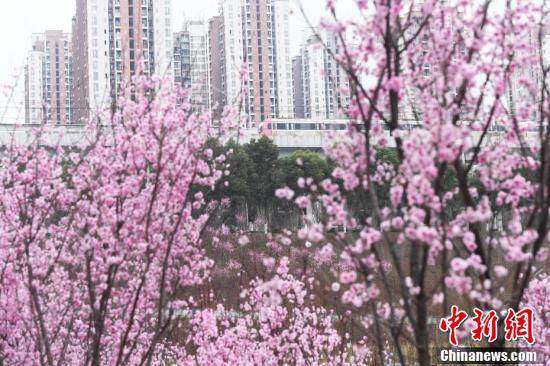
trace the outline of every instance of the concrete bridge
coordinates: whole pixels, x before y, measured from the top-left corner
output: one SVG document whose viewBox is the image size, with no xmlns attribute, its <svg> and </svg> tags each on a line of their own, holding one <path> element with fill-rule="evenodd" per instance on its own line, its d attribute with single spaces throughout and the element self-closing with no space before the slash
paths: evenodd
<svg viewBox="0 0 550 366">
<path fill-rule="evenodd" d="M 43 127 L 42 125 L 34 124 L 23 124 L 19 125 L 9 124 L 0 124 L 0 146 L 4 147 L 14 144 L 19 145 L 32 143 L 35 139 L 37 133 L 40 133 L 43 140 L 52 145 L 60 144 L 62 146 L 76 146 L 90 141 L 85 129 L 84 125 L 58 125 Z"/>
<path fill-rule="evenodd" d="M 43 129 L 41 125 L 21 124 L 23 125 L 0 124 L 0 146 L 8 146 L 12 144 L 27 144 L 33 142 L 38 130 L 45 141 L 49 144 L 59 144 L 62 146 L 73 146 L 87 143 L 91 141 L 91 138 L 83 125 L 59 125 L 49 126 Z M 235 133 L 235 139 L 242 143 L 246 143 L 254 139 L 258 139 L 265 135 L 271 138 L 283 154 L 291 152 L 298 149 L 307 149 L 321 151 L 328 141 L 330 133 L 344 133 L 344 131 L 300 130 L 277 130 L 270 133 L 263 133 L 257 128 L 244 128 L 239 131 L 238 137 Z"/>
<path fill-rule="evenodd" d="M 241 143 L 246 143 L 253 139 L 257 139 L 263 136 L 270 137 L 279 148 L 282 154 L 287 154 L 298 149 L 307 149 L 321 152 L 325 145 L 330 141 L 331 137 L 346 134 L 345 122 L 340 122 L 333 124 L 331 129 L 299 129 L 293 128 L 292 124 L 287 124 L 287 129 L 270 128 L 266 129 L 254 128 L 245 128 L 240 130 L 239 136 L 234 138 Z M 40 130 L 42 136 L 47 143 L 56 144 L 63 146 L 75 146 L 91 142 L 91 138 L 83 125 L 61 125 L 49 126 L 43 130 L 41 125 L 24 124 L 20 125 L 6 124 L 0 124 L 0 146 L 4 147 L 13 144 L 27 144 L 33 141 L 36 131 Z M 503 138 L 503 132 L 491 131 L 485 138 L 485 144 L 491 144 Z M 524 138 L 529 146 L 537 142 L 538 133 L 534 131 L 525 132 Z M 393 141 L 388 135 L 388 143 L 391 148 Z"/>
</svg>

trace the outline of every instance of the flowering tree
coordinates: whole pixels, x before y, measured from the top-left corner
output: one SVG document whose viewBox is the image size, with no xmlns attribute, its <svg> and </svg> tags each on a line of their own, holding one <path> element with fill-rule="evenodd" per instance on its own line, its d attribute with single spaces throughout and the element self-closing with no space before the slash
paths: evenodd
<svg viewBox="0 0 550 366">
<path fill-rule="evenodd" d="M 402 365 L 411 360 L 404 350 L 414 348 L 414 359 L 421 365 L 430 365 L 429 350 L 432 338 L 430 318 L 448 314 L 451 304 L 496 311 L 501 316 L 506 308 L 518 309 L 532 278 L 539 272 L 547 271 L 550 194 L 549 67 L 543 52 L 543 40 L 548 31 L 548 2 L 436 1 L 356 0 L 358 14 L 352 21 L 340 21 L 337 16 L 338 1 L 327 1 L 327 7 L 334 17 L 322 21 L 323 26 L 334 33 L 340 41 L 338 53 L 326 48 L 348 75 L 352 99 L 347 113 L 351 122 L 345 138 L 334 141 L 325 151 L 337 163 L 331 179 L 310 187 L 309 193 L 295 197 L 290 187 L 279 190 L 277 195 L 304 207 L 311 201 L 321 201 L 330 219 L 323 224 L 307 223 L 300 238 L 315 243 L 331 242 L 338 260 L 333 270 L 336 281 L 333 288 L 354 313 L 362 317 L 362 326 L 376 347 L 380 362 L 384 363 L 386 349 L 390 350 Z M 327 231 L 337 226 L 358 227 L 359 235 L 328 235 Z M 389 148 L 396 152 L 396 162 L 381 161 L 380 152 Z M 542 281 L 528 301 L 538 303 L 534 299 L 548 281 Z M 388 200 L 380 200 L 379 191 L 389 191 Z M 494 345 L 504 345 L 502 329 Z M 350 205 L 363 207 L 353 214 L 347 209 Z M 301 188 L 308 188 L 307 177 L 298 182 Z M 466 336 L 467 326 L 459 335 Z"/>
<path fill-rule="evenodd" d="M 119 100 L 119 108 L 110 119 L 99 117 L 100 125 L 88 125 L 87 142 L 77 149 L 67 149 L 46 139 L 47 128 L 38 132 L 32 144 L 22 146 L 12 145 L 4 153 L 0 175 L 0 228 L 0 274 L 0 359 L 2 363 L 21 365 L 90 364 L 149 364 L 162 359 L 164 353 L 179 353 L 184 348 L 176 343 L 165 343 L 174 321 L 182 311 L 194 306 L 191 289 L 205 280 L 212 263 L 204 254 L 201 244 L 201 235 L 217 202 L 206 203 L 201 193 L 193 194 L 192 185 L 212 187 L 221 176 L 224 156 L 213 156 L 212 151 L 202 148 L 212 129 L 209 113 L 193 113 L 187 91 L 164 88 L 159 80 L 139 77 Z M 228 113 L 222 121 L 222 130 L 232 118 Z"/>
<path fill-rule="evenodd" d="M 548 303 L 547 299 L 550 287 L 550 279 L 547 274 L 545 274 L 535 278 L 531 281 L 528 288 L 526 289 L 522 305 L 523 306 L 529 307 L 534 310 L 534 315 L 535 319 L 540 319 L 540 321 L 534 325 L 533 333 L 536 340 L 543 345 L 548 345 L 550 341 L 550 329 L 548 325 L 550 314 L 550 306 Z M 550 348 L 546 347 L 541 347 L 541 356 L 544 357 L 543 361 L 547 363 L 550 358 Z M 522 342 L 524 346 L 529 346 L 526 342 Z"/>
<path fill-rule="evenodd" d="M 262 251 L 250 252 L 251 238 L 209 225 L 224 199 L 204 194 L 230 173 L 225 154 L 216 155 L 206 142 L 214 131 L 209 114 L 193 111 L 187 91 L 166 89 L 159 80 L 138 77 L 118 101 L 118 110 L 87 127 L 87 141 L 75 150 L 47 141 L 47 126 L 28 146 L 9 145 L 2 153 L 0 182 L 0 362 L 12 365 L 100 364 L 352 364 L 365 363 L 371 354 L 382 364 L 395 361 L 430 365 L 431 321 L 448 313 L 451 304 L 505 314 L 506 308 L 534 307 L 538 322 L 546 320 L 547 268 L 550 193 L 549 68 L 543 57 L 543 38 L 548 30 L 548 4 L 535 2 L 450 1 L 358 0 L 356 20 L 338 21 L 335 1 L 326 2 L 333 18 L 322 23 L 340 39 L 340 49 L 331 54 L 348 75 L 351 104 L 343 110 L 351 120 L 346 134 L 325 148 L 335 167 L 330 180 L 306 175 L 276 191 L 276 197 L 296 203 L 301 212 L 322 205 L 326 222 L 310 222 L 306 216 L 299 232 L 271 236 Z M 262 263 L 262 275 L 239 281 L 240 303 L 212 305 L 212 299 L 219 298 L 209 285 L 214 262 L 206 253 L 203 232 L 213 233 L 209 249 L 223 248 L 227 266 L 215 273 L 246 272 L 231 254 Z M 237 112 L 229 107 L 217 127 L 223 133 L 237 125 Z M 335 319 L 344 317 L 356 322 L 353 333 L 336 327 Z M 543 345 L 546 339 L 545 325 L 536 324 L 535 335 Z M 298 273 L 288 258 L 307 259 Z M 329 302 L 326 290 L 339 299 L 339 305 Z M 493 345 L 505 344 L 502 330 Z M 339 227 L 352 228 L 354 233 L 337 233 Z M 303 241 L 303 251 L 296 249 L 296 237 Z M 469 329 L 465 326 L 458 335 L 463 338 Z"/>
<path fill-rule="evenodd" d="M 336 364 L 346 356 L 340 337 L 333 327 L 331 312 L 315 305 L 309 296 L 305 283 L 288 272 L 288 259 L 282 259 L 276 273 L 266 272 L 274 278 L 263 281 L 257 278 L 232 290 L 242 291 L 242 302 L 239 307 L 215 293 L 221 304 L 212 303 L 213 291 L 210 284 L 225 263 L 216 260 L 216 254 L 227 248 L 233 264 L 223 281 L 241 271 L 234 248 L 244 248 L 250 241 L 247 236 L 234 237 L 225 226 L 217 227 L 218 208 L 227 209 L 229 203 L 223 195 L 207 193 L 217 187 L 227 185 L 230 165 L 224 153 L 215 153 L 208 142 L 213 136 L 219 138 L 238 125 L 235 109 L 227 108 L 223 118 L 214 128 L 209 113 L 195 112 L 189 99 L 189 91 L 168 87 L 156 78 L 136 77 L 117 102 L 118 109 L 112 114 L 101 115 L 87 127 L 84 141 L 77 147 L 62 147 L 63 135 L 56 144 L 47 125 L 36 131 L 30 144 L 8 146 L 4 153 L 0 175 L 0 244 L 0 363 L 11 365 L 32 365 L 83 364 L 87 365 L 214 364 L 275 364 L 294 362 L 302 366 L 312 361 Z M 241 313 L 242 317 L 216 317 L 223 310 Z"/>
<path fill-rule="evenodd" d="M 283 257 L 274 277 L 267 281 L 254 280 L 249 288 L 244 289 L 241 295 L 245 300 L 239 309 L 242 316 L 226 315 L 223 306 L 218 307 L 217 311 L 209 310 L 204 311 L 194 318 L 195 327 L 190 335 L 191 341 L 197 348 L 194 358 L 200 365 L 218 365 L 222 364 L 241 365 L 269 365 L 292 364 L 299 365 L 320 364 L 335 365 L 353 361 L 364 361 L 357 356 L 351 359 L 342 348 L 341 338 L 333 327 L 332 312 L 322 308 L 311 305 L 306 284 L 289 274 L 288 258 Z"/>
</svg>

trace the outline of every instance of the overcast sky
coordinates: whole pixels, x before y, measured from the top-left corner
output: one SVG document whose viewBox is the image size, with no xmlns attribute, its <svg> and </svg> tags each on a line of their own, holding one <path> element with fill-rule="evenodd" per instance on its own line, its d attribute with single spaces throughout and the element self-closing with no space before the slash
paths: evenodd
<svg viewBox="0 0 550 366">
<path fill-rule="evenodd" d="M 2 48 L 0 55 L 0 123 L 11 122 L 14 118 L 23 121 L 24 117 L 22 88 L 23 82 L 22 68 L 30 45 L 31 33 L 42 32 L 47 29 L 60 29 L 70 33 L 71 27 L 71 19 L 74 14 L 76 0 L 2 0 L 2 10 L 0 14 L 0 44 Z M 300 1 L 313 23 L 317 23 L 325 11 L 324 0 L 290 0 L 293 13 L 290 18 L 290 34 L 292 53 L 297 54 L 302 31 L 307 26 L 298 8 Z M 218 0 L 173 0 L 173 29 L 178 31 L 181 27 L 184 19 L 206 19 L 218 13 Z M 353 9 L 349 0 L 341 0 L 341 11 L 348 14 Z M 19 86 L 10 103 L 6 103 L 12 94 L 6 86 L 15 85 Z"/>
</svg>

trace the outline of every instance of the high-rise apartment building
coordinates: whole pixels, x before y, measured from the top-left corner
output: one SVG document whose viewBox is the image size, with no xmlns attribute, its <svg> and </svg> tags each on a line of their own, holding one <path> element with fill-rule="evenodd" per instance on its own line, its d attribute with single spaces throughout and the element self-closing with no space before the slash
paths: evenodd
<svg viewBox="0 0 550 366">
<path fill-rule="evenodd" d="M 71 53 L 70 35 L 57 30 L 48 30 L 43 33 L 32 35 L 32 48 L 29 52 L 25 72 L 25 115 L 26 123 L 39 123 L 50 122 L 58 124 L 68 124 L 72 122 L 71 77 L 72 58 Z"/>
<path fill-rule="evenodd" d="M 223 24 L 221 16 L 215 16 L 210 19 L 208 23 L 208 38 L 209 60 L 210 80 L 209 84 L 210 90 L 210 100 L 213 111 L 213 118 L 218 119 L 221 115 L 222 109 L 226 104 L 225 93 L 222 89 L 224 73 L 222 51 L 223 47 L 222 28 Z"/>
<path fill-rule="evenodd" d="M 202 21 L 186 21 L 184 25 L 183 30 L 174 34 L 174 80 L 176 84 L 186 88 L 191 88 L 191 101 L 198 106 L 206 107 L 210 107 L 210 66 L 208 34 L 208 25 Z"/>
<path fill-rule="evenodd" d="M 76 122 L 82 122 L 91 117 L 94 112 L 114 103 L 122 85 L 138 72 L 160 75 L 172 81 L 172 55 L 171 0 L 77 0 L 76 15 L 73 20 L 74 79 L 73 90 Z"/>
<path fill-rule="evenodd" d="M 280 118 L 293 117 L 294 114 L 293 109 L 292 72 L 292 63 L 290 51 L 289 18 L 290 13 L 289 0 L 273 0 L 272 4 L 274 13 L 273 16 L 273 35 L 275 39 L 275 82 L 276 88 L 275 93 L 277 97 L 276 117 Z"/>
<path fill-rule="evenodd" d="M 535 86 L 542 85 L 544 74 L 542 69 L 550 67 L 550 23 L 540 29 L 541 34 L 539 36 L 539 29 L 527 33 L 522 40 L 527 47 L 518 47 L 514 52 L 515 60 L 520 63 L 523 67 L 516 67 L 511 71 L 510 76 L 509 85 L 504 103 L 512 114 L 519 117 L 520 106 L 533 103 L 534 96 L 532 90 L 528 87 L 526 82 Z M 519 118 L 519 122 L 533 123 L 540 119 L 540 109 L 533 109 L 531 115 Z M 546 83 L 550 82 L 550 78 L 546 75 L 547 78 Z M 535 90 L 538 90 L 538 86 Z"/>
<path fill-rule="evenodd" d="M 293 109 L 295 118 L 305 118 L 304 105 L 304 93 L 303 76 L 302 55 L 297 56 L 293 57 L 292 62 L 293 98 Z"/>
<path fill-rule="evenodd" d="M 325 29 L 314 29 L 311 33 L 306 36 L 301 48 L 302 78 L 303 91 L 295 92 L 295 96 L 303 92 L 303 112 L 305 118 L 337 118 L 339 110 L 344 109 L 349 105 L 349 92 L 341 92 L 349 87 L 349 82 L 346 74 L 342 67 L 338 65 L 331 54 L 338 52 L 338 40 L 336 35 Z M 300 101 L 296 100 L 294 105 L 299 105 Z"/>
<path fill-rule="evenodd" d="M 224 93 L 224 101 L 229 104 L 234 103 L 242 96 L 243 114 L 248 117 L 249 122 L 252 126 L 267 119 L 277 117 L 281 118 L 293 116 L 291 65 L 289 46 L 288 19 L 290 10 L 288 0 L 222 0 L 220 4 L 221 23 L 219 28 L 220 48 L 219 52 L 222 62 L 222 75 L 219 79 L 220 85 L 212 84 L 212 89 L 221 89 Z M 244 66 L 247 73 L 244 79 L 244 86 L 241 74 Z M 211 23 L 210 31 L 214 30 Z"/>
<path fill-rule="evenodd" d="M 189 34 L 185 30 L 180 32 L 174 33 L 174 48 L 173 53 L 174 79 L 175 85 L 179 85 L 187 89 L 190 85 L 190 53 Z"/>
</svg>

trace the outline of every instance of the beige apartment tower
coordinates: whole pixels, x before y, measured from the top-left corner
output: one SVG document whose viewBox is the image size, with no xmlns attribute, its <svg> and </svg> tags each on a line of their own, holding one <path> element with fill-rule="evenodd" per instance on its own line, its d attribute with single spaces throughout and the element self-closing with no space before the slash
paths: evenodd
<svg viewBox="0 0 550 366">
<path fill-rule="evenodd" d="M 72 75 L 71 69 L 72 63 L 70 35 L 59 30 L 48 30 L 43 33 L 32 35 L 32 47 L 28 54 L 25 70 L 25 119 L 27 124 L 53 123 L 58 124 L 71 124 L 73 111 L 71 95 Z"/>
<path fill-rule="evenodd" d="M 254 126 L 270 118 L 284 118 L 293 117 L 291 62 L 289 46 L 289 0 L 221 0 L 220 5 L 220 16 L 210 21 L 211 60 L 221 59 L 221 76 L 214 75 L 211 79 L 211 93 L 213 102 L 222 99 L 227 104 L 235 104 L 240 101 L 243 108 L 242 113 L 247 119 L 249 125 Z M 223 92 L 223 98 L 219 97 L 219 91 Z M 240 74 L 245 71 L 244 80 Z"/>
<path fill-rule="evenodd" d="M 121 88 L 135 73 L 156 74 L 169 80 L 173 80 L 172 61 L 172 39 L 171 0 L 77 0 L 76 14 L 73 20 L 74 81 L 73 89 L 76 123 L 82 123 L 93 117 L 99 110 L 114 106 Z"/>
</svg>

